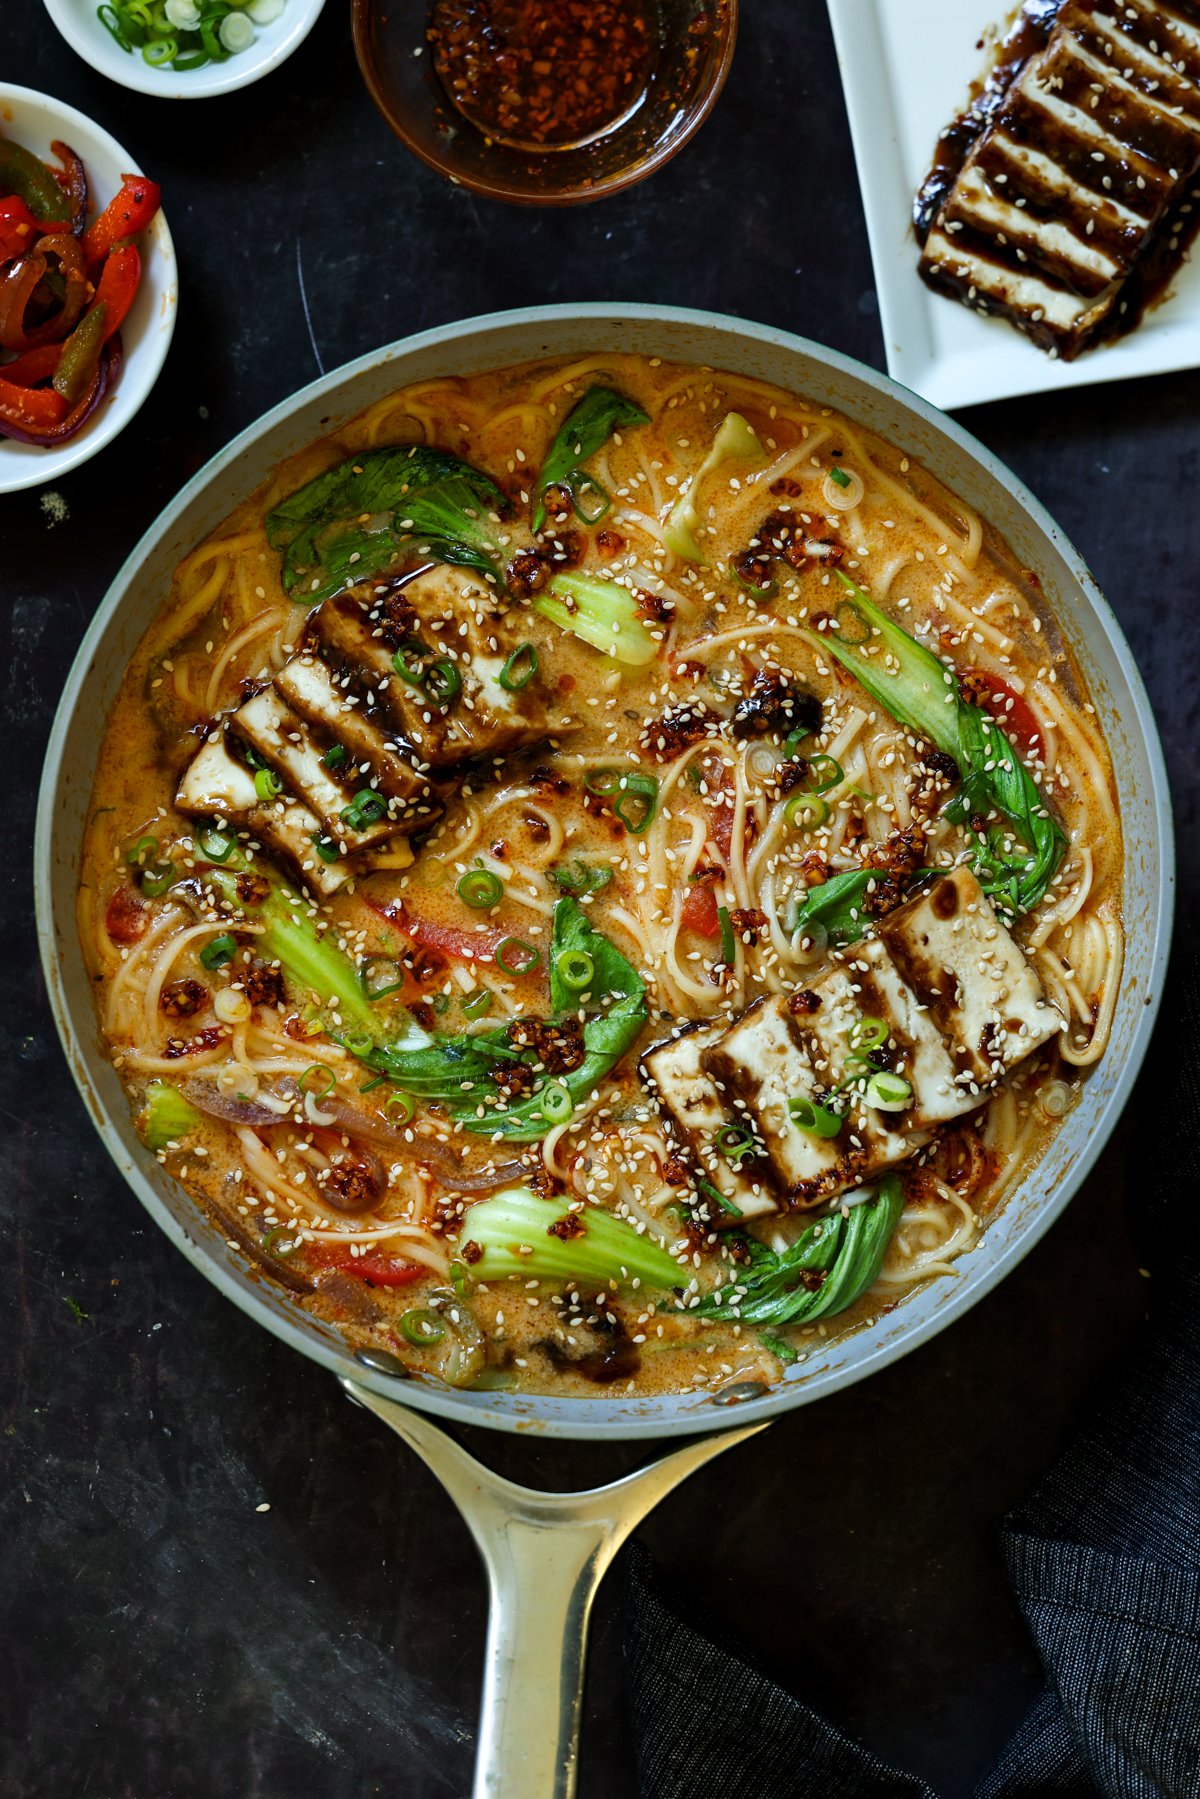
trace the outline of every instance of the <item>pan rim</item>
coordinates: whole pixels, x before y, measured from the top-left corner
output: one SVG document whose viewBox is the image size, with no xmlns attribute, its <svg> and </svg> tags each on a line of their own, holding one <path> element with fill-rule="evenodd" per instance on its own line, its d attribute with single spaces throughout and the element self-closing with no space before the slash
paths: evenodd
<svg viewBox="0 0 1200 1799">
<path fill-rule="evenodd" d="M 788 332 L 714 312 L 625 302 L 519 308 L 474 316 L 423 331 L 353 359 L 293 393 L 250 424 L 208 462 L 159 514 L 123 562 L 89 626 L 63 689 L 48 742 L 38 801 L 34 856 L 37 929 L 47 994 L 71 1072 L 99 1134 L 120 1173 L 156 1223 L 197 1268 L 249 1317 L 332 1372 L 452 1422 L 565 1437 L 632 1439 L 689 1435 L 775 1416 L 857 1382 L 930 1340 L 991 1291 L 1049 1230 L 1089 1174 L 1122 1114 L 1146 1051 L 1162 994 L 1173 918 L 1174 846 L 1169 787 L 1157 725 L 1133 654 L 1111 608 L 1072 543 L 1035 496 L 965 428 L 884 374 L 842 353 Z M 144 562 L 179 517 L 257 443 L 311 403 L 350 388 L 359 378 L 389 362 L 487 333 L 503 334 L 524 327 L 619 326 L 622 322 L 690 328 L 703 335 L 729 334 L 783 353 L 805 357 L 872 390 L 934 430 L 1003 490 L 1070 569 L 1085 602 L 1089 632 L 1095 629 L 1122 674 L 1132 706 L 1131 726 L 1149 772 L 1157 863 L 1148 916 L 1137 921 L 1148 942 L 1147 982 L 1124 1062 L 1097 1110 L 1086 1146 L 1073 1158 L 1060 1183 L 987 1259 L 971 1267 L 931 1314 L 900 1325 L 847 1366 L 814 1370 L 727 1410 L 693 1394 L 563 1399 L 550 1395 L 472 1394 L 388 1376 L 363 1366 L 348 1347 L 326 1342 L 299 1308 L 283 1310 L 228 1257 L 221 1259 L 173 1214 L 129 1149 L 88 1071 L 83 1037 L 66 991 L 55 928 L 54 826 L 67 737 L 93 664 Z M 1015 1193 L 984 1234 L 976 1252 L 985 1251 Z"/>
</svg>

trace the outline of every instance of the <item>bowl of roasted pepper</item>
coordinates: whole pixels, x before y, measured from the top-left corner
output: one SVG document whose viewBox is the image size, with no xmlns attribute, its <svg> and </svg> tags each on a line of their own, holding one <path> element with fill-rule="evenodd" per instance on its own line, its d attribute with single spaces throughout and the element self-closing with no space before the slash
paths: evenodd
<svg viewBox="0 0 1200 1799">
<path fill-rule="evenodd" d="M 171 237 L 160 207 L 160 191 L 113 138 L 82 114 L 32 90 L 0 84 L 0 493 L 45 484 L 103 449 L 134 416 L 156 381 L 169 347 L 177 306 L 176 265 Z"/>
</svg>

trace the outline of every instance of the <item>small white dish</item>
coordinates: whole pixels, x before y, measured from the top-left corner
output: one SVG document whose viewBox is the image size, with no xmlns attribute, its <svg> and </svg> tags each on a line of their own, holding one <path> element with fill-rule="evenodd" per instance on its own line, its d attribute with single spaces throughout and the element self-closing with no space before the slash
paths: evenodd
<svg viewBox="0 0 1200 1799">
<path fill-rule="evenodd" d="M 325 0 L 287 0 L 281 16 L 270 24 L 256 27 L 255 42 L 219 63 L 211 62 L 196 70 L 183 71 L 147 66 L 140 51 L 124 52 L 97 15 L 98 0 L 45 0 L 46 9 L 63 38 L 89 66 L 121 85 L 146 94 L 169 99 L 199 99 L 228 93 L 257 81 L 282 64 L 307 37 L 323 7 Z"/>
<path fill-rule="evenodd" d="M 890 376 L 937 406 L 952 409 L 1003 398 L 1200 366 L 1200 262 L 1185 263 L 1171 283 L 1167 299 L 1151 309 L 1136 330 L 1071 362 L 1053 360 L 1000 318 L 987 318 L 928 289 L 917 274 L 918 248 L 911 222 L 913 198 L 932 161 L 937 136 L 968 100 L 971 85 L 985 69 L 991 44 L 1013 13 L 1010 0 L 828 0 L 864 203 Z"/>
<path fill-rule="evenodd" d="M 57 446 L 45 448 L 0 437 L 0 494 L 46 484 L 95 455 L 130 422 L 153 387 L 167 355 L 177 312 L 177 267 L 171 233 L 161 210 L 139 239 L 143 279 L 121 330 L 124 360 L 116 381 L 78 433 Z M 0 83 L 0 132 L 42 158 L 51 159 L 52 140 L 65 142 L 82 160 L 89 180 L 92 219 L 96 217 L 119 190 L 125 172 L 153 175 L 103 129 L 76 110 L 30 89 Z"/>
</svg>

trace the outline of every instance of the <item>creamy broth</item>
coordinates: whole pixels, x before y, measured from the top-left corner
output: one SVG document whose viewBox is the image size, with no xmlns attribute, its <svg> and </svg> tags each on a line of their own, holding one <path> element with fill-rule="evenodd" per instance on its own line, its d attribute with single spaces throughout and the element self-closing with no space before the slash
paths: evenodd
<svg viewBox="0 0 1200 1799">
<path fill-rule="evenodd" d="M 79 913 L 106 1039 L 139 1117 L 165 1087 L 213 1097 L 156 1153 L 255 1264 L 357 1345 L 387 1348 L 430 1379 L 563 1392 L 679 1390 L 774 1379 L 824 1335 L 853 1328 L 951 1267 L 1042 1152 L 1106 1042 L 1122 967 L 1121 838 L 1109 755 L 1080 672 L 1030 570 L 1021 570 L 1001 538 L 903 452 L 825 408 L 741 377 L 616 354 L 423 383 L 391 397 L 290 461 L 181 564 L 161 614 L 138 648 L 111 716 L 94 790 Z M 746 1239 L 780 1256 L 820 1219 L 847 1232 L 865 1197 L 847 1178 L 782 1189 L 753 1106 L 720 1086 L 727 1115 L 711 1167 L 663 1106 L 643 1058 L 684 1023 L 730 1026 L 757 1000 L 800 1008 L 866 978 L 865 949 L 939 885 L 926 871 L 980 866 L 976 828 L 947 820 L 959 773 L 860 684 L 853 655 L 889 656 L 870 631 L 871 601 L 954 672 L 953 691 L 1002 721 L 1064 839 L 1046 889 L 1026 910 L 1001 886 L 996 907 L 1059 1019 L 1052 1034 L 896 1162 L 901 1205 L 877 1279 L 842 1310 L 782 1325 L 704 1316 L 703 1296 L 750 1271 Z M 315 665 L 307 579 L 288 593 L 266 518 L 323 471 L 395 443 L 436 446 L 487 472 L 511 504 L 491 528 L 502 552 L 499 583 L 411 544 L 327 606 L 363 604 L 385 650 L 420 681 L 435 735 L 461 729 L 477 754 L 437 765 L 403 832 L 373 818 L 368 764 L 346 787 L 349 845 L 311 832 L 295 866 L 254 824 L 177 809 L 179 781 L 208 742 L 245 748 L 237 718 L 285 669 Z M 512 1081 L 489 1077 L 477 1107 L 406 1096 L 320 984 L 257 948 L 268 882 L 364 976 L 381 1044 L 506 1036 Z M 600 1207 L 677 1261 L 675 1288 L 625 1277 L 479 1278 L 471 1213 L 497 1185 L 555 1205 L 563 1256 Z M 647 988 L 618 1059 L 584 1090 L 571 1083 L 597 1020 L 621 1015 L 614 991 L 573 990 L 579 1005 L 555 1009 L 546 983 L 566 896 Z M 574 514 L 559 488 L 540 539 L 530 530 L 538 469 L 571 409 L 597 384 L 635 401 L 649 422 L 621 426 L 587 457 Z M 632 597 L 638 661 L 617 659 L 535 608 L 563 573 L 609 582 Z M 919 1098 L 894 1033 L 874 1047 L 859 1021 L 848 1081 L 822 1077 L 816 1106 L 853 1146 L 864 1085 L 882 1075 Z M 471 698 L 473 643 L 520 648 L 497 699 L 518 721 L 490 743 Z M 859 944 L 796 917 L 818 887 L 865 870 Z M 248 764 L 266 826 L 290 804 L 275 773 Z M 731 412 L 754 434 L 695 481 Z M 508 1108 L 541 1107 L 535 1136 L 496 1141 Z M 354 718 L 373 717 L 380 693 L 355 677 Z M 693 556 L 680 552 L 680 499 L 690 499 Z M 870 1130 L 907 1128 L 881 1100 Z M 835 1271 L 818 1267 L 805 1281 L 814 1294 Z M 997 827 L 982 801 L 977 830 Z"/>
</svg>

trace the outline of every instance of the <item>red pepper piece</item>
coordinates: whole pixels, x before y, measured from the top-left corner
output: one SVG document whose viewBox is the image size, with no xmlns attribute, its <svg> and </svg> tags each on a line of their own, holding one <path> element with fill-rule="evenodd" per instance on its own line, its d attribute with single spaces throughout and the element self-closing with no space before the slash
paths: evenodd
<svg viewBox="0 0 1200 1799">
<path fill-rule="evenodd" d="M 409 1285 L 427 1271 L 423 1266 L 377 1250 L 372 1250 L 360 1256 L 351 1256 L 349 1244 L 341 1245 L 327 1241 L 305 1245 L 310 1261 L 352 1274 L 379 1288 L 396 1288 Z"/>
<path fill-rule="evenodd" d="M 0 391 L 0 435 L 19 441 L 47 446 L 63 442 L 78 431 L 98 405 L 119 372 L 122 360 L 121 340 L 119 334 L 104 346 L 88 387 L 79 400 L 56 422 L 31 424 L 18 406 L 10 409 L 4 406 L 4 394 Z M 65 403 L 53 389 L 45 390 L 13 387 L 8 391 L 22 401 Z M 0 390 L 5 385 L 0 378 Z"/>
<path fill-rule="evenodd" d="M 141 277 L 141 258 L 135 245 L 129 243 L 120 245 L 111 251 L 104 263 L 97 286 L 93 310 L 101 304 L 106 308 L 105 339 L 109 338 L 122 324 L 137 293 Z"/>
<path fill-rule="evenodd" d="M 496 948 L 512 933 L 496 928 L 473 932 L 441 925 L 416 915 L 400 900 L 381 902 L 368 898 L 368 905 L 418 947 L 444 958 L 473 962 L 493 961 Z"/>
<path fill-rule="evenodd" d="M 45 228 L 37 220 L 24 201 L 15 195 L 0 198 L 0 260 L 7 261 L 21 255 L 30 248 Z"/>
<path fill-rule="evenodd" d="M 695 932 L 705 937 L 714 939 L 720 936 L 720 923 L 716 898 L 711 886 L 705 883 L 693 883 L 689 888 L 681 911 L 681 923 L 684 928 Z"/>
<path fill-rule="evenodd" d="M 120 191 L 84 234 L 82 242 L 85 259 L 89 264 L 99 262 L 122 239 L 136 234 L 148 226 L 159 209 L 161 193 L 160 185 L 140 175 L 124 174 Z"/>
<path fill-rule="evenodd" d="M 31 388 L 51 379 L 56 371 L 62 348 L 61 344 L 51 343 L 39 346 L 23 353 L 10 362 L 0 366 L 0 379 L 14 386 Z"/>
<path fill-rule="evenodd" d="M 13 436 L 18 432 L 40 434 L 60 424 L 68 411 L 66 399 L 52 390 L 35 390 L 11 384 L 0 378 L 0 434 Z"/>
<path fill-rule="evenodd" d="M 1040 761 L 1044 760 L 1045 748 L 1036 715 L 1022 695 L 1000 677 L 982 669 L 969 669 L 960 676 L 960 686 L 963 696 L 979 706 L 1000 725 L 1020 753 Z"/>
<path fill-rule="evenodd" d="M 128 945 L 137 941 L 146 933 L 150 920 L 149 909 L 145 902 L 128 887 L 122 886 L 115 890 L 108 903 L 105 914 L 105 927 L 111 939 L 117 944 Z"/>
</svg>

